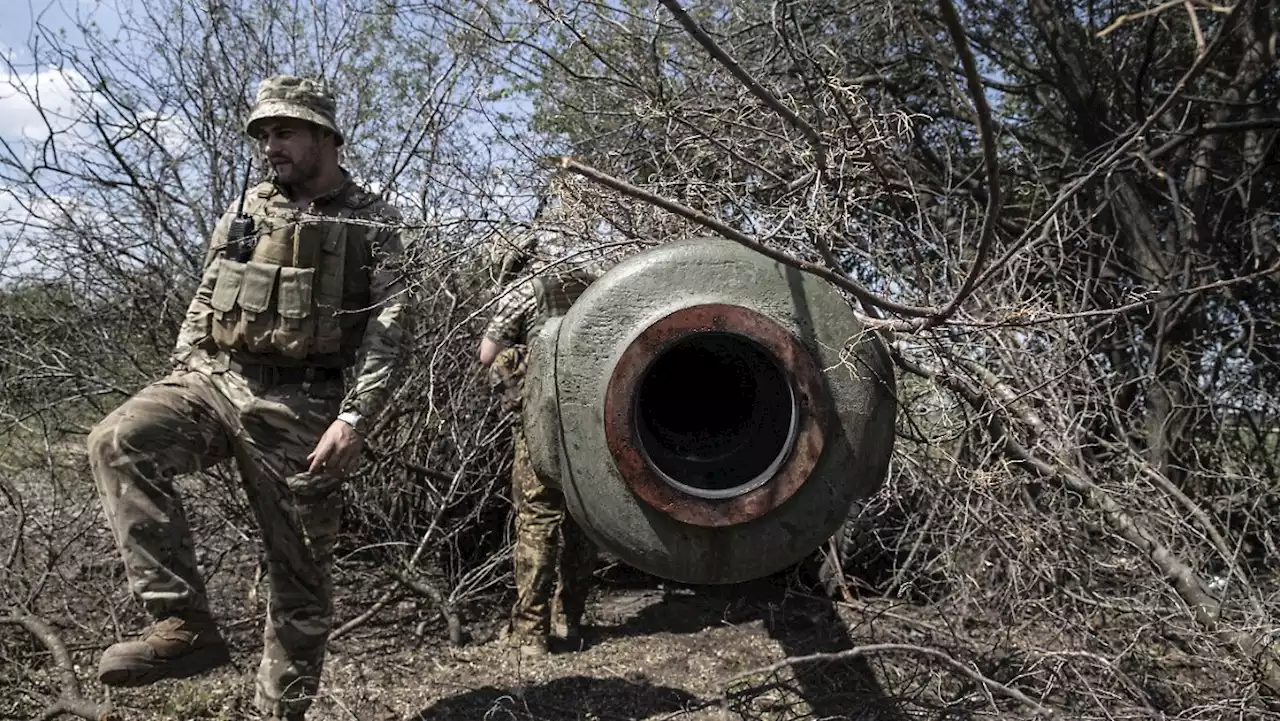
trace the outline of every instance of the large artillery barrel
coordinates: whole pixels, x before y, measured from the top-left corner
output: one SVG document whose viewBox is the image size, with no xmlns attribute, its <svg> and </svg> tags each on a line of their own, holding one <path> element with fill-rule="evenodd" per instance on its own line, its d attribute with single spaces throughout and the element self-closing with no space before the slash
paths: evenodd
<svg viewBox="0 0 1280 721">
<path fill-rule="evenodd" d="M 526 384 L 525 433 L 537 472 L 561 483 L 571 514 L 600 546 L 640 569 L 665 578 L 692 583 L 731 583 L 767 575 L 802 559 L 825 541 L 843 522 L 853 501 L 871 495 L 884 481 L 894 438 L 894 380 L 887 354 L 875 335 L 863 330 L 845 299 L 829 284 L 729 241 L 697 239 L 663 245 L 624 260 L 588 288 L 567 315 L 548 324 L 534 340 Z"/>
</svg>

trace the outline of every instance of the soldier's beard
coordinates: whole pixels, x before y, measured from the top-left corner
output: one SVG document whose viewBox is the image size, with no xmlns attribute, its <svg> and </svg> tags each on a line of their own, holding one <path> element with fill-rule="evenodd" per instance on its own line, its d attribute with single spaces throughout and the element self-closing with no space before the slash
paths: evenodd
<svg viewBox="0 0 1280 721">
<path fill-rule="evenodd" d="M 298 159 L 284 155 L 272 161 L 272 166 L 278 183 L 287 187 L 295 187 L 303 186 L 316 179 L 320 174 L 320 162 L 318 150 L 314 148 Z"/>
</svg>

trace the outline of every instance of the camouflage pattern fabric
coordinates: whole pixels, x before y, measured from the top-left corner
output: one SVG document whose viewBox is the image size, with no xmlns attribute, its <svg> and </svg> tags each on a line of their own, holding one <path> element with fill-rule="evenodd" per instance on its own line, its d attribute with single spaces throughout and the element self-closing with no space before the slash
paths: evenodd
<svg viewBox="0 0 1280 721">
<path fill-rule="evenodd" d="M 549 318 L 566 315 L 576 301 L 593 281 L 594 277 L 584 271 L 573 269 L 535 278 L 533 282 L 536 307 L 533 318 L 526 333 L 531 337 L 537 333 Z"/>
<path fill-rule="evenodd" d="M 493 312 L 484 332 L 484 336 L 504 346 L 523 344 L 550 318 L 564 315 L 595 278 L 579 269 L 559 272 L 547 272 L 544 276 L 534 277 L 505 290 L 496 302 Z"/>
<path fill-rule="evenodd" d="M 231 202 L 209 238 L 201 281 L 188 307 L 171 357 L 175 370 L 126 401 L 95 427 L 88 438 L 89 463 L 134 594 L 156 620 L 208 611 L 206 590 L 197 570 L 191 532 L 174 478 L 233 458 L 263 537 L 269 587 L 263 657 L 256 680 L 257 707 L 277 718 L 300 718 L 316 694 L 332 621 L 333 549 L 343 508 L 342 478 L 306 472 L 308 456 L 340 412 L 354 412 L 370 421 L 384 408 L 401 362 L 405 329 L 402 226 L 400 212 L 342 172 L 340 187 L 301 206 L 289 197 L 288 189 L 270 181 L 250 188 L 243 197 L 245 210 L 253 219 L 259 242 L 269 234 L 277 242 L 257 245 L 253 262 L 279 275 L 255 267 L 253 308 L 239 295 L 218 298 L 223 310 L 215 311 L 215 292 L 240 198 Z M 349 378 L 307 383 L 264 384 L 231 370 L 227 333 L 214 333 L 214 312 L 229 313 L 228 299 L 254 314 L 274 313 L 271 303 L 290 312 L 275 314 L 301 326 L 307 317 L 330 326 L 313 336 L 325 341 L 309 351 L 274 338 L 235 358 L 241 365 L 343 369 Z M 336 102 L 322 82 L 282 75 L 264 80 L 245 129 L 252 136 L 261 120 L 284 117 L 300 119 L 331 130 L 344 142 L 335 122 Z M 284 269 L 315 271 L 314 295 L 301 272 L 291 272 L 289 304 L 282 302 Z M 223 297 L 237 287 L 228 280 Z"/>
<path fill-rule="evenodd" d="M 353 411 L 371 420 L 383 409 L 400 363 L 404 335 L 403 280 L 398 264 L 403 249 L 398 211 L 348 179 L 340 188 L 313 201 L 305 210 L 311 222 L 344 216 L 355 220 L 339 235 L 344 246 L 340 352 L 328 357 L 287 358 L 276 354 L 243 355 L 240 362 L 285 367 L 343 367 L 352 378 L 304 384 L 266 386 L 230 370 L 228 353 L 212 337 L 214 269 L 225 246 L 237 203 L 233 202 L 210 237 L 202 280 L 188 308 L 172 356 L 176 371 L 130 398 L 97 426 L 89 437 L 90 465 L 125 565 L 132 592 L 155 618 L 208 609 L 203 582 L 196 570 L 191 533 L 173 478 L 234 458 L 263 537 L 269 585 L 263 655 L 256 681 L 256 703 L 261 712 L 283 718 L 300 718 L 316 694 L 332 620 L 332 554 L 343 508 L 340 478 L 305 473 L 306 457 L 341 411 Z M 259 228 L 271 227 L 280 218 L 298 216 L 282 188 L 265 182 L 247 191 L 246 206 Z"/>
<path fill-rule="evenodd" d="M 354 412 L 371 419 L 379 413 L 387 401 L 405 335 L 404 278 L 400 263 L 404 253 L 399 211 L 349 180 L 341 188 L 312 202 L 307 214 L 332 218 L 346 212 L 352 220 L 342 241 L 346 243 L 342 309 L 338 317 L 343 338 L 339 354 L 331 358 L 311 358 L 301 362 L 281 357 L 264 357 L 261 362 L 273 365 L 330 365 L 350 368 L 354 377 L 340 410 Z M 203 276 L 184 318 L 172 356 L 173 361 L 208 370 L 225 369 L 216 364 L 219 348 L 212 338 L 213 295 L 217 279 L 215 270 L 238 204 L 233 202 L 215 227 L 206 255 Z M 252 211 L 257 229 L 264 229 L 293 219 L 297 213 L 281 189 L 269 182 L 251 188 L 246 195 L 246 208 Z"/>
<path fill-rule="evenodd" d="M 511 616 L 511 632 L 518 638 L 528 639 L 545 638 L 549 633 L 553 610 L 558 609 L 569 625 L 579 625 L 583 613 L 597 556 L 595 547 L 566 510 L 564 495 L 558 487 L 538 477 L 532 466 L 523 432 L 518 426 L 514 433 L 515 452 L 512 473 L 512 493 L 515 506 L 515 533 L 514 566 L 517 597 Z M 527 361 L 527 348 L 521 345 L 503 349 L 490 366 L 491 378 L 501 390 L 507 410 L 520 411 Z"/>
<path fill-rule="evenodd" d="M 254 107 L 246 121 L 245 132 L 252 137 L 256 135 L 256 128 L 262 120 L 281 117 L 299 119 L 330 130 L 336 137 L 336 146 L 344 145 L 344 138 L 336 123 L 336 102 L 328 87 L 322 81 L 282 74 L 267 78 L 259 84 Z"/>
<path fill-rule="evenodd" d="M 335 416 L 343 396 L 342 380 L 266 387 L 233 372 L 205 372 L 181 369 L 137 393 L 101 421 L 88 438 L 89 462 L 126 569 L 130 590 L 156 619 L 208 609 L 203 582 L 198 573 L 186 516 L 174 483 L 176 477 L 234 458 L 263 538 L 268 569 L 269 597 L 264 651 L 256 682 L 259 710 L 281 717 L 302 715 L 317 690 L 333 613 L 331 567 L 342 508 L 341 479 L 305 472 L 306 458 Z"/>
<path fill-rule="evenodd" d="M 567 511 L 562 491 L 537 476 L 531 464 L 523 432 L 519 426 L 514 433 L 515 453 L 512 476 L 515 511 L 515 576 L 517 599 L 512 610 L 510 631 L 516 639 L 535 641 L 548 637 L 553 608 L 561 610 L 567 626 L 576 627 L 581 620 L 596 559 L 596 549 Z M 498 301 L 483 335 L 504 346 L 490 365 L 490 380 L 501 392 L 504 406 L 510 413 L 522 410 L 529 339 L 549 318 L 564 315 L 593 279 L 581 271 L 548 270 L 507 289 Z"/>
<path fill-rule="evenodd" d="M 549 635 L 553 604 L 561 610 L 568 625 L 577 627 L 583 615 L 597 556 L 596 549 L 567 511 L 562 491 L 544 482 L 533 470 L 523 432 L 515 434 L 515 455 L 512 475 L 513 493 L 516 503 L 514 565 L 517 598 L 511 613 L 511 632 L 517 639 L 543 639 Z"/>
<path fill-rule="evenodd" d="M 490 365 L 489 374 L 491 385 L 500 393 L 504 410 L 513 413 L 520 413 L 523 403 L 524 381 L 527 369 L 528 348 L 523 345 L 515 345 L 502 349 Z"/>
<path fill-rule="evenodd" d="M 536 290 L 532 282 L 524 282 L 507 289 L 497 300 L 484 332 L 484 336 L 502 345 L 510 347 L 524 344 L 538 306 Z"/>
</svg>

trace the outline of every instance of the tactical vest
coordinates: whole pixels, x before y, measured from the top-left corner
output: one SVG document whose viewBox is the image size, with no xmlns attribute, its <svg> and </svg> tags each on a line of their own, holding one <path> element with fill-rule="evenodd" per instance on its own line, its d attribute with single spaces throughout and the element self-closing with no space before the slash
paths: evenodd
<svg viewBox="0 0 1280 721">
<path fill-rule="evenodd" d="M 567 271 L 546 273 L 537 277 L 532 281 L 536 303 L 534 315 L 525 331 L 524 343 L 503 349 L 495 358 L 489 370 L 491 383 L 501 390 L 504 408 L 510 411 L 520 411 L 524 390 L 524 382 L 527 369 L 528 343 L 550 318 L 566 314 L 572 305 L 595 279 L 590 273 L 577 269 Z"/>
<path fill-rule="evenodd" d="M 347 264 L 349 224 L 342 222 L 355 208 L 347 201 L 335 216 L 321 216 L 269 203 L 279 192 L 268 183 L 251 190 L 245 200 L 245 212 L 254 218 L 257 244 L 246 263 L 223 257 L 222 248 L 214 248 L 219 257 L 206 272 L 213 274 L 211 338 L 223 350 L 283 356 L 292 360 L 317 355 L 339 354 L 344 336 L 338 315 L 344 296 L 344 274 Z"/>
</svg>

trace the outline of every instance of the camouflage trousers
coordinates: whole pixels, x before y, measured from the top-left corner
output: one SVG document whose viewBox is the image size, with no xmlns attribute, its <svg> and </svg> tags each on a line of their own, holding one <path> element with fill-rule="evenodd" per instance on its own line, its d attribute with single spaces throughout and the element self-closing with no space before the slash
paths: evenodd
<svg viewBox="0 0 1280 721">
<path fill-rule="evenodd" d="M 511 616 L 511 632 L 517 637 L 544 638 L 549 635 L 552 615 L 562 616 L 568 626 L 577 626 L 581 621 L 597 556 L 595 547 L 567 511 L 563 491 L 537 476 L 532 466 L 523 432 L 518 427 L 514 438 L 515 452 L 512 475 L 515 524 L 514 569 L 517 597 Z M 527 348 L 514 345 L 501 351 L 491 365 L 491 380 L 503 395 L 504 406 L 510 411 L 519 412 L 527 363 Z"/>
<path fill-rule="evenodd" d="M 318 690 L 326 643 L 332 626 L 332 558 L 342 510 L 341 479 L 305 472 L 306 458 L 336 415 L 343 393 L 342 380 L 267 387 L 231 371 L 179 370 L 147 387 L 115 409 L 93 429 L 88 438 L 89 462 L 134 595 L 154 618 L 209 610 L 203 581 L 198 573 L 192 537 L 182 500 L 176 492 L 174 478 L 233 458 L 262 534 L 269 588 L 263 655 L 256 681 L 256 704 L 263 713 L 300 718 Z"/>
<path fill-rule="evenodd" d="M 517 431 L 513 472 L 513 493 L 516 508 L 515 527 L 514 568 L 517 597 L 511 616 L 511 631 L 517 637 L 544 638 L 549 635 L 552 616 L 562 614 L 567 626 L 576 627 L 581 621 L 590 587 L 591 576 L 597 558 L 596 549 L 566 509 L 564 495 L 560 489 L 550 486 L 537 476 L 532 466 L 523 434 Z"/>
</svg>

